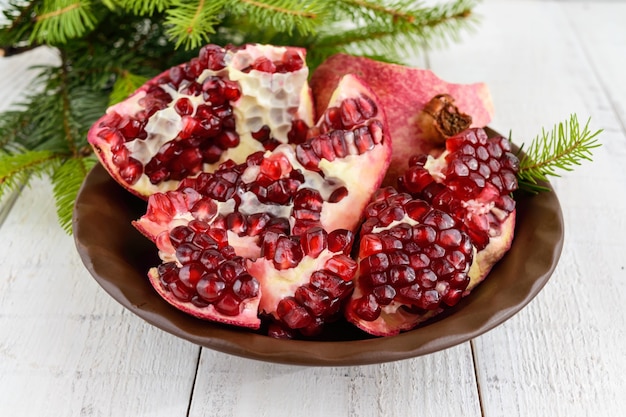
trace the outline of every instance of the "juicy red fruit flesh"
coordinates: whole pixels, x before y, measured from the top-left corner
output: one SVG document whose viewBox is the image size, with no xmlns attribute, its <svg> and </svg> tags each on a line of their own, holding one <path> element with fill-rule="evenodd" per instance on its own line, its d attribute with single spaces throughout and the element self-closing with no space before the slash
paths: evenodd
<svg viewBox="0 0 626 417">
<path fill-rule="evenodd" d="M 355 315 L 354 320 L 370 322 L 379 319 L 385 308 L 393 303 L 415 314 L 436 310 L 443 306 L 453 306 L 459 301 L 469 282 L 468 271 L 473 258 L 473 247 L 469 236 L 458 227 L 456 222 L 450 215 L 431 207 L 426 201 L 413 199 L 410 195 L 387 188 L 381 190 L 367 209 L 368 218 L 363 225 L 359 251 L 359 269 L 358 278 L 359 296 L 353 299 L 349 308 Z"/>
<path fill-rule="evenodd" d="M 196 222 L 188 226 L 178 226 L 170 231 L 170 240 L 176 251 L 176 262 L 167 262 L 160 265 L 157 269 L 161 284 L 179 301 L 192 303 L 196 308 L 197 315 L 202 317 L 203 309 L 211 305 L 221 314 L 227 316 L 237 316 L 241 311 L 242 302 L 258 297 L 260 287 L 258 281 L 247 272 L 244 258 L 236 256 L 232 248 L 228 244 L 225 233 L 221 231 L 212 231 L 207 224 Z"/>
<path fill-rule="evenodd" d="M 446 165 L 442 172 L 443 180 L 438 180 L 428 171 L 426 156 L 414 156 L 409 163 L 409 168 L 399 180 L 399 189 L 428 201 L 435 207 L 449 213 L 464 225 L 464 229 L 471 237 L 474 245 L 480 250 L 486 247 L 490 240 L 490 234 L 497 230 L 503 219 L 515 209 L 515 202 L 510 194 L 517 189 L 517 173 L 519 169 L 519 160 L 511 151 L 510 143 L 506 138 L 500 137 L 489 138 L 483 129 L 469 129 L 446 140 Z"/>
</svg>

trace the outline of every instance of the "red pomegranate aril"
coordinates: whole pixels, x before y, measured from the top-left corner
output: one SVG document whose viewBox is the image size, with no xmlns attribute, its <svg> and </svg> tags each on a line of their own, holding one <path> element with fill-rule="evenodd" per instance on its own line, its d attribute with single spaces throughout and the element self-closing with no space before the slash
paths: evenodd
<svg viewBox="0 0 626 417">
<path fill-rule="evenodd" d="M 240 314 L 241 306 L 241 301 L 234 295 L 226 291 L 222 296 L 214 305 L 216 310 L 225 315 L 230 316 L 236 316 Z"/>
<path fill-rule="evenodd" d="M 206 271 L 204 267 L 201 263 L 197 262 L 190 262 L 190 263 L 183 265 L 180 269 L 178 274 L 180 282 L 188 288 L 193 289 L 204 275 Z"/>
<path fill-rule="evenodd" d="M 204 275 L 204 277 L 198 282 L 196 289 L 198 294 L 201 298 L 209 303 L 213 303 L 218 300 L 219 300 L 227 286 L 225 282 L 218 277 L 215 273 Z"/>
<path fill-rule="evenodd" d="M 258 282 L 255 278 L 248 274 L 242 274 L 233 284 L 232 289 L 233 293 L 238 299 L 243 300 L 247 298 L 252 298 L 256 297 L 259 293 L 260 286 Z"/>
<path fill-rule="evenodd" d="M 314 258 L 318 257 L 323 250 L 327 248 L 328 244 L 327 233 L 323 228 L 319 227 L 309 229 L 302 237 L 301 240 L 301 244 L 304 255 L 307 255 Z"/>
<path fill-rule="evenodd" d="M 351 282 L 347 281 L 336 275 L 325 271 L 316 271 L 311 274 L 310 284 L 324 291 L 334 298 L 342 298 L 347 295 L 351 287 Z"/>
<path fill-rule="evenodd" d="M 302 285 L 295 292 L 294 297 L 296 301 L 307 309 L 313 316 L 318 317 L 326 313 L 331 305 L 331 299 L 326 292 L 311 285 Z"/>
<path fill-rule="evenodd" d="M 375 294 L 370 294 L 366 296 L 359 299 L 353 307 L 355 313 L 360 318 L 366 321 L 373 321 L 377 319 L 380 315 L 381 311 L 381 307 L 377 300 Z"/>
<path fill-rule="evenodd" d="M 241 274 L 245 272 L 245 268 L 242 258 L 235 258 L 237 259 L 228 260 L 221 264 L 218 270 L 218 274 L 226 283 L 230 284 L 234 282 Z"/>
<path fill-rule="evenodd" d="M 306 309 L 298 303 L 296 299 L 291 296 L 280 301 L 277 307 L 277 315 L 290 329 L 299 329 L 310 325 L 313 321 L 311 314 Z"/>
<path fill-rule="evenodd" d="M 344 229 L 336 229 L 328 234 L 328 248 L 331 252 L 336 253 L 342 253 L 348 256 L 351 250 L 354 239 L 354 235 L 351 231 Z"/>
<path fill-rule="evenodd" d="M 265 57 L 259 57 L 253 62 L 252 67 L 251 69 L 263 72 L 271 73 L 275 73 L 276 71 L 276 67 L 274 63 L 272 61 Z"/>
<path fill-rule="evenodd" d="M 277 69 L 278 72 L 293 72 L 298 71 L 304 67 L 304 61 L 300 55 L 296 51 L 292 50 L 287 50 L 282 57 L 282 61 L 280 65 Z"/>
<path fill-rule="evenodd" d="M 276 243 L 276 247 L 273 256 L 273 261 L 276 268 L 280 270 L 292 268 L 298 265 L 303 256 L 300 243 L 287 237 L 280 237 Z"/>
<path fill-rule="evenodd" d="M 387 305 L 391 303 L 396 295 L 396 290 L 390 285 L 380 285 L 373 289 L 372 293 L 376 300 L 378 304 L 383 305 Z"/>
<path fill-rule="evenodd" d="M 215 71 L 219 71 L 225 67 L 224 59 L 225 55 L 225 51 L 220 47 L 216 45 L 206 45 L 200 49 L 199 56 L 200 62 L 204 65 L 209 69 Z"/>
</svg>

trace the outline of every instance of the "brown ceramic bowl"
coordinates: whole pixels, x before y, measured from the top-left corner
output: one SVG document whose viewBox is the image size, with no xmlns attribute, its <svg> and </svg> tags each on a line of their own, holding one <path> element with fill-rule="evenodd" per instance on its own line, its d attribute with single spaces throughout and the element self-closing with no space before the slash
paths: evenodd
<svg viewBox="0 0 626 417">
<path fill-rule="evenodd" d="M 533 196 L 519 195 L 516 234 L 511 250 L 494 268 L 485 281 L 453 309 L 416 329 L 393 337 L 372 338 L 343 322 L 330 327 L 319 341 L 278 340 L 254 332 L 200 320 L 181 312 L 168 304 L 153 290 L 146 275 L 149 268 L 159 264 L 155 246 L 132 227 L 130 222 L 144 214 L 146 203 L 130 194 L 116 183 L 99 164 L 88 175 L 77 197 L 74 214 L 74 236 L 78 251 L 86 267 L 106 292 L 124 306 L 154 326 L 196 344 L 226 353 L 259 360 L 288 364 L 328 366 L 380 363 L 409 358 L 431 353 L 465 342 L 497 326 L 512 316 L 530 302 L 547 282 L 555 267 L 561 252 L 563 237 L 563 220 L 559 203 L 554 191 Z"/>
</svg>

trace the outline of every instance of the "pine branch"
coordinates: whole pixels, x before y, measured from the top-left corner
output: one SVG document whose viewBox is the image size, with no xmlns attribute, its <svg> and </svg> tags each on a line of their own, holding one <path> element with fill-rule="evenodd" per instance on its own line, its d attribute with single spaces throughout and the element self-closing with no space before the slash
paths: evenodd
<svg viewBox="0 0 626 417">
<path fill-rule="evenodd" d="M 0 153 L 0 198 L 6 193 L 17 190 L 21 186 L 26 184 L 32 175 L 49 175 L 58 161 L 58 157 L 53 152 L 45 151 L 26 151 L 15 153 Z"/>
<path fill-rule="evenodd" d="M 470 29 L 475 20 L 471 11 L 475 2 L 470 0 L 460 0 L 432 7 L 426 7 L 419 4 L 415 6 L 414 2 L 371 2 L 359 0 L 340 0 L 340 8 L 349 14 L 349 18 L 357 22 L 354 28 L 339 30 L 335 27 L 319 35 L 313 46 L 314 53 L 326 55 L 337 52 L 344 52 L 359 55 L 382 57 L 389 61 L 402 62 L 404 57 L 424 48 L 444 45 L 450 40 L 456 40 L 462 30 Z"/>
<path fill-rule="evenodd" d="M 280 31 L 289 35 L 297 32 L 303 35 L 309 35 L 314 33 L 320 27 L 331 12 L 328 2 L 313 0 L 306 1 L 284 0 L 231 0 L 227 6 L 230 13 L 238 17 L 246 16 L 253 25 L 265 30 L 273 30 L 280 27 Z"/>
<path fill-rule="evenodd" d="M 62 163 L 54 172 L 51 178 L 53 187 L 53 193 L 59 221 L 61 226 L 67 233 L 71 233 L 73 209 L 75 199 L 82 184 L 89 170 L 94 166 L 96 162 L 94 158 L 71 158 Z"/>
<path fill-rule="evenodd" d="M 97 19 L 93 12 L 90 1 L 86 0 L 51 0 L 47 1 L 43 1 L 40 6 L 36 8 L 35 24 L 32 30 L 30 37 L 31 42 L 35 42 L 43 44 L 62 44 L 66 42 L 70 39 L 77 38 L 84 35 L 89 31 L 94 29 L 97 23 Z"/>
<path fill-rule="evenodd" d="M 542 130 L 542 134 L 534 138 L 524 156 L 520 158 L 520 168 L 518 174 L 520 189 L 534 193 L 549 190 L 538 182 L 547 181 L 549 176 L 559 176 L 557 170 L 571 171 L 575 166 L 579 165 L 585 160 L 592 161 L 592 149 L 601 146 L 596 137 L 603 131 L 597 129 L 594 133 L 589 130 L 589 118 L 582 128 L 579 123 L 576 115 L 571 115 L 569 121 L 559 123 L 549 132 Z"/>
<path fill-rule="evenodd" d="M 182 2 L 175 7 L 171 8 L 166 11 L 166 17 L 165 24 L 168 28 L 166 32 L 169 37 L 176 40 L 175 48 L 182 46 L 186 49 L 194 49 L 209 41 L 209 35 L 215 34 L 215 27 L 221 20 L 221 15 L 227 0 L 200 0 L 196 2 Z"/>
</svg>

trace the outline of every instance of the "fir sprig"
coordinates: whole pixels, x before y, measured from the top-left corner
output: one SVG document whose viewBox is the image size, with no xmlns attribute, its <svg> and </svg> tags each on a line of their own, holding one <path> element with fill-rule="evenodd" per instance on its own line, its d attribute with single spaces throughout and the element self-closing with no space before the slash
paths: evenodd
<svg viewBox="0 0 626 417">
<path fill-rule="evenodd" d="M 520 159 L 520 166 L 518 177 L 520 189 L 534 193 L 550 190 L 539 183 L 547 181 L 550 176 L 559 176 L 558 170 L 570 171 L 585 160 L 591 161 L 592 157 L 592 150 L 601 146 L 596 137 L 603 131 L 601 129 L 593 132 L 589 129 L 590 118 L 582 127 L 575 114 L 570 116 L 569 120 L 555 125 L 550 131 L 542 130 L 542 133 L 533 139 L 524 154 Z M 518 154 L 522 154 L 523 146 Z"/>
</svg>

